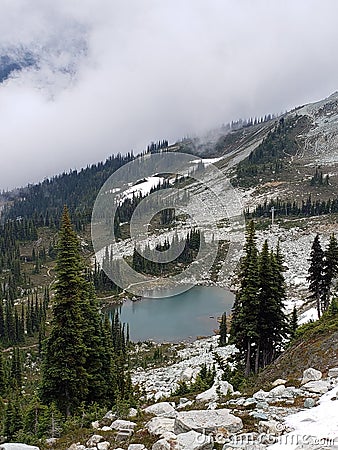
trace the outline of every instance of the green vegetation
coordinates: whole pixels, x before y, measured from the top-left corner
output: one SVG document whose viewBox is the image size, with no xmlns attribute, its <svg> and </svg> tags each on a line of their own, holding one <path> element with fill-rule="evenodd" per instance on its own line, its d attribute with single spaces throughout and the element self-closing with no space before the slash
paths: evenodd
<svg viewBox="0 0 338 450">
<path fill-rule="evenodd" d="M 278 246 L 275 252 L 269 250 L 267 242 L 264 243 L 261 253 L 258 252 L 255 241 L 255 230 L 253 220 L 248 224 L 245 248 L 245 254 L 241 262 L 239 274 L 240 286 L 237 292 L 235 302 L 233 307 L 230 334 L 230 343 L 234 343 L 240 351 L 238 358 L 239 364 L 244 366 L 244 373 L 247 378 L 252 372 L 256 373 L 269 364 L 281 353 L 283 342 L 288 332 L 286 317 L 283 311 L 283 303 L 286 297 L 283 273 L 284 269 L 282 256 Z"/>
</svg>

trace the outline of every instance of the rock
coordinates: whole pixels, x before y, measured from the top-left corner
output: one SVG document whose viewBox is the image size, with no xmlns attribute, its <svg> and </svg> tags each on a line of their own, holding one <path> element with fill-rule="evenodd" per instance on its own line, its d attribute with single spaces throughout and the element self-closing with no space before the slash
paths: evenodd
<svg viewBox="0 0 338 450">
<path fill-rule="evenodd" d="M 278 385 L 269 391 L 267 396 L 274 399 L 280 397 L 282 397 L 285 391 L 286 390 L 285 385 Z"/>
<path fill-rule="evenodd" d="M 112 428 L 109 426 L 104 426 L 99 429 L 102 431 L 106 431 L 104 432 L 111 431 L 112 431 Z"/>
<path fill-rule="evenodd" d="M 205 409 L 210 410 L 215 410 L 217 407 L 217 402 L 210 402 L 207 406 L 207 408 Z"/>
<path fill-rule="evenodd" d="M 301 384 L 303 385 L 311 381 L 317 381 L 321 379 L 322 377 L 322 372 L 313 368 L 309 368 L 305 370 L 304 369 L 303 375 L 303 379 L 302 377 Z"/>
<path fill-rule="evenodd" d="M 318 380 L 320 381 L 311 381 L 303 385 L 301 389 L 306 390 L 309 392 L 320 394 L 324 394 L 328 391 L 331 386 L 330 382 L 322 380 Z"/>
<path fill-rule="evenodd" d="M 175 418 L 177 414 L 176 410 L 173 407 L 170 403 L 166 402 L 160 402 L 147 407 L 144 410 L 145 413 L 150 414 L 157 416 L 159 416 L 171 418 Z"/>
<path fill-rule="evenodd" d="M 337 378 L 338 376 L 338 367 L 334 368 L 329 369 L 328 373 L 328 377 L 333 378 Z"/>
<path fill-rule="evenodd" d="M 58 440 L 58 438 L 47 438 L 45 441 L 45 442 L 47 445 L 47 446 L 51 447 L 55 446 Z"/>
<path fill-rule="evenodd" d="M 191 406 L 193 403 L 193 401 L 189 401 L 183 404 L 179 404 L 176 409 L 182 409 L 186 407 Z"/>
<path fill-rule="evenodd" d="M 272 420 L 268 421 L 263 421 L 259 422 L 258 429 L 259 429 L 259 433 L 263 433 L 267 435 L 276 436 L 277 436 L 281 435 L 285 428 L 283 424 L 275 420 Z"/>
<path fill-rule="evenodd" d="M 128 446 L 128 450 L 147 450 L 145 446 L 142 444 L 131 444 Z"/>
<path fill-rule="evenodd" d="M 199 372 L 200 369 L 199 368 L 195 368 L 187 367 L 182 372 L 180 376 L 180 380 L 183 381 L 187 381 L 189 382 L 194 380 Z"/>
<path fill-rule="evenodd" d="M 152 450 L 213 450 L 213 441 L 211 437 L 203 434 L 198 433 L 194 431 L 189 432 L 180 434 L 173 439 L 167 439 L 163 438 L 158 441 L 152 446 Z"/>
<path fill-rule="evenodd" d="M 245 407 L 249 406 L 254 405 L 258 402 L 257 401 L 255 398 L 251 397 L 248 398 L 244 401 L 243 406 Z"/>
<path fill-rule="evenodd" d="M 253 393 L 253 398 L 259 401 L 265 401 L 268 396 L 268 392 L 265 392 L 264 390 L 261 390 L 257 391 L 254 395 Z"/>
<path fill-rule="evenodd" d="M 201 434 L 194 431 L 190 431 L 190 432 L 177 435 L 177 441 L 179 445 L 179 450 L 213 450 L 213 441 L 211 437 L 204 434 Z"/>
<path fill-rule="evenodd" d="M 168 418 L 162 417 L 153 417 L 145 426 L 149 433 L 156 436 L 162 436 L 164 433 L 169 432 L 174 432 L 174 429 L 175 419 Z"/>
<path fill-rule="evenodd" d="M 315 406 L 315 400 L 312 398 L 306 398 L 304 402 L 304 408 L 311 408 Z"/>
<path fill-rule="evenodd" d="M 176 440 L 177 436 L 172 432 L 165 432 L 164 434 L 163 432 L 162 438 L 167 440 L 168 441 L 172 440 Z"/>
<path fill-rule="evenodd" d="M 257 402 L 256 405 L 256 409 L 259 410 L 265 410 L 269 408 L 269 404 L 266 402 Z"/>
<path fill-rule="evenodd" d="M 133 430 L 131 429 L 126 429 L 124 430 L 120 430 L 116 435 L 115 440 L 118 441 L 124 441 L 128 439 L 132 436 L 133 432 Z"/>
<path fill-rule="evenodd" d="M 0 449 L 3 450 L 39 450 L 39 447 L 20 443 L 5 443 L 0 445 Z"/>
<path fill-rule="evenodd" d="M 69 448 L 67 449 L 70 450 L 85 450 L 86 448 L 85 446 L 80 444 L 80 442 L 76 443 L 71 444 Z M 96 450 L 96 447 L 95 448 Z"/>
<path fill-rule="evenodd" d="M 230 414 L 229 409 L 220 409 L 216 410 L 207 410 L 209 411 L 200 410 L 184 411 L 179 413 L 175 420 L 174 433 L 177 434 L 188 432 L 192 430 L 205 433 L 216 433 L 219 427 L 225 429 L 229 432 L 237 432 L 243 428 L 243 424 L 240 418 Z"/>
<path fill-rule="evenodd" d="M 255 411 L 251 411 L 249 415 L 253 417 L 254 419 L 263 420 L 261 421 L 266 421 L 268 420 L 268 416 L 264 413 Z"/>
<path fill-rule="evenodd" d="M 161 438 L 163 439 L 161 439 L 153 444 L 152 449 L 153 450 L 178 450 L 178 445 L 176 441 L 170 442 L 169 442 L 165 439 Z"/>
<path fill-rule="evenodd" d="M 196 396 L 196 401 L 198 401 L 205 402 L 203 401 L 215 402 L 219 400 L 220 395 L 223 396 L 227 395 L 228 392 L 232 393 L 233 391 L 233 386 L 229 383 L 226 381 L 216 381 L 210 389 L 201 393 Z"/>
<path fill-rule="evenodd" d="M 286 381 L 288 380 L 279 379 L 275 380 L 272 384 L 273 388 L 274 387 L 281 385 L 284 385 L 288 382 Z"/>
<path fill-rule="evenodd" d="M 133 408 L 130 408 L 128 415 L 128 417 L 132 418 L 137 416 L 138 412 L 137 409 Z"/>
<path fill-rule="evenodd" d="M 103 441 L 105 442 L 99 442 L 97 445 L 98 450 L 108 450 L 110 446 L 110 443 L 107 441 Z"/>
<path fill-rule="evenodd" d="M 136 423 L 130 421 L 118 419 L 118 420 L 113 421 L 110 427 L 113 429 L 120 431 L 121 430 L 133 430 L 136 425 Z"/>
<path fill-rule="evenodd" d="M 91 447 L 95 447 L 99 442 L 103 441 L 104 437 L 100 435 L 96 434 L 94 434 L 94 435 L 90 437 L 88 441 L 86 443 L 86 447 L 90 448 Z"/>
<path fill-rule="evenodd" d="M 100 426 L 100 422 L 99 421 L 95 421 L 91 423 L 92 428 L 95 429 L 99 429 Z"/>
</svg>

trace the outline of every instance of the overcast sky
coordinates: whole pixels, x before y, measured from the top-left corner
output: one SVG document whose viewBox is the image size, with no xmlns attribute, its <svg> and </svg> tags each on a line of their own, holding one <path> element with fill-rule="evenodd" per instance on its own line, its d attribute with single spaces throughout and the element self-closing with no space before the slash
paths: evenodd
<svg viewBox="0 0 338 450">
<path fill-rule="evenodd" d="M 278 112 L 326 97 L 338 89 L 338 0 L 332 0 L 104 0 L 2 0 L 0 19 L 0 55 L 13 55 L 28 50 L 39 60 L 37 65 L 14 75 L 0 86 L 0 189 L 28 184 L 71 168 L 79 168 L 106 158 L 112 153 L 143 150 L 152 140 L 168 139 L 170 143 L 184 136 L 198 134 L 234 119 Z"/>
</svg>

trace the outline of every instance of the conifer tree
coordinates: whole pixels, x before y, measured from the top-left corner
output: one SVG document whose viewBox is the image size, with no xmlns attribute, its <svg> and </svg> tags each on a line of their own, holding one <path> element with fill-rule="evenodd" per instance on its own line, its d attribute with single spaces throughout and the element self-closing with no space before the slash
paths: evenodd
<svg viewBox="0 0 338 450">
<path fill-rule="evenodd" d="M 254 222 L 252 221 L 247 225 L 246 236 L 246 243 L 244 249 L 245 254 L 241 262 L 239 276 L 240 287 L 237 292 L 232 312 L 232 318 L 230 334 L 231 336 L 231 343 L 234 343 L 239 350 L 245 365 L 245 375 L 248 376 L 252 370 L 252 356 L 254 347 L 257 339 L 258 323 L 258 290 L 259 286 L 258 269 L 258 251 L 256 246 Z"/>
<path fill-rule="evenodd" d="M 115 400 L 116 380 L 124 383 L 123 372 L 118 373 L 118 377 L 113 377 L 115 358 L 108 353 L 115 351 L 111 332 L 107 333 L 97 306 L 93 285 L 85 279 L 85 271 L 80 257 L 78 240 L 72 226 L 66 207 L 62 219 L 62 225 L 60 233 L 56 271 L 58 278 L 55 287 L 55 294 L 53 308 L 53 319 L 51 333 L 46 342 L 43 361 L 41 394 L 42 400 L 51 405 L 53 401 L 60 411 L 68 416 L 75 411 L 82 404 L 98 403 L 106 405 L 111 404 Z"/>
<path fill-rule="evenodd" d="M 78 240 L 72 226 L 67 208 L 65 206 L 62 218 L 62 224 L 60 233 L 56 271 L 58 278 L 55 287 L 55 302 L 53 306 L 53 319 L 51 333 L 46 343 L 42 374 L 42 399 L 47 403 L 55 402 L 58 408 L 68 416 L 86 399 L 88 392 L 88 374 L 85 367 L 87 349 L 82 335 L 83 319 L 81 308 L 83 289 L 82 265 L 80 260 Z"/>
<path fill-rule="evenodd" d="M 332 284 L 337 275 L 338 269 L 338 244 L 334 234 L 333 233 L 330 237 L 329 243 L 324 253 L 323 278 L 322 282 L 323 284 L 323 288 L 321 302 L 321 307 L 323 312 L 327 310 L 329 306 L 330 296 Z"/>
<path fill-rule="evenodd" d="M 226 319 L 226 315 L 225 311 L 222 315 L 220 324 L 219 329 L 219 346 L 224 347 L 222 346 L 226 346 L 227 342 L 227 326 Z"/>
<path fill-rule="evenodd" d="M 311 294 L 310 297 L 314 299 L 316 302 L 318 317 L 319 319 L 321 315 L 321 301 L 324 291 L 323 285 L 324 255 L 320 242 L 319 235 L 317 234 L 313 242 L 312 249 L 310 255 L 310 266 L 308 272 L 309 290 Z"/>
<path fill-rule="evenodd" d="M 4 397 L 4 396 L 6 392 L 6 379 L 4 366 L 4 362 L 3 357 L 2 350 L 0 347 L 0 397 Z"/>
<path fill-rule="evenodd" d="M 296 331 L 298 327 L 298 319 L 296 306 L 294 306 L 291 317 L 290 328 L 290 335 L 291 339 L 295 337 Z"/>
</svg>

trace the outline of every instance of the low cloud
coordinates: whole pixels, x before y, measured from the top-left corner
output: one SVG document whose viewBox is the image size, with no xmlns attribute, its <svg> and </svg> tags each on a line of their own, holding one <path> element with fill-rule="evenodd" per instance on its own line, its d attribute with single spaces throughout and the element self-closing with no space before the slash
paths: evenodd
<svg viewBox="0 0 338 450">
<path fill-rule="evenodd" d="M 1 37 L 0 48 L 2 55 L 30 51 L 37 60 L 36 64 L 12 75 L 0 85 L 0 126 L 1 146 L 0 189 L 6 189 L 36 181 L 71 168 L 79 168 L 105 158 L 112 153 L 143 150 L 151 140 L 167 139 L 171 142 L 187 135 L 198 134 L 234 119 L 280 112 L 298 105 L 323 98 L 338 89 L 338 60 L 336 56 L 338 3 L 334 0 L 286 0 L 282 2 L 238 0 L 196 0 L 161 2 L 154 0 L 99 0 L 58 0 L 31 0 L 4 0 L 0 20 Z"/>
</svg>

